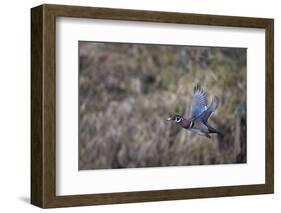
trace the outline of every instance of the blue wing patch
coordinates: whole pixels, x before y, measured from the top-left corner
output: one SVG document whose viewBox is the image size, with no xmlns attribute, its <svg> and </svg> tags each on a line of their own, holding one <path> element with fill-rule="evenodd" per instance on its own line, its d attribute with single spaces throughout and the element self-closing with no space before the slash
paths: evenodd
<svg viewBox="0 0 281 213">
<path fill-rule="evenodd" d="M 196 117 L 202 113 L 206 110 L 207 110 L 208 101 L 207 100 L 207 95 L 205 91 L 198 85 L 197 84 L 194 88 L 194 93 L 192 101 L 191 110 L 191 116 L 192 118 Z"/>
<path fill-rule="evenodd" d="M 197 116 L 204 112 L 207 108 L 208 107 L 195 107 L 192 111 L 192 117 L 196 117 Z"/>
</svg>

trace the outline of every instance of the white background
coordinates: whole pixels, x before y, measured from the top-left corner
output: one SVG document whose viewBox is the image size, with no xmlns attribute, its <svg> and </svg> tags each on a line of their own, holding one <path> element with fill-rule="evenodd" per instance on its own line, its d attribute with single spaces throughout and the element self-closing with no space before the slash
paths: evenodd
<svg viewBox="0 0 281 213">
<path fill-rule="evenodd" d="M 2 146 L 0 150 L 1 165 L 0 188 L 1 212 L 19 210 L 22 212 L 39 212 L 39 209 L 28 204 L 29 200 L 30 178 L 30 69 L 30 7 L 43 3 L 42 1 L 11 1 L 2 2 L 0 11 L 1 19 L 1 66 L 0 91 L 1 96 L 0 115 L 0 133 Z M 278 212 L 278 207 L 281 207 L 280 198 L 281 200 L 280 170 L 281 154 L 279 142 L 281 141 L 281 113 L 275 110 L 275 195 L 269 195 L 245 196 L 240 197 L 218 198 L 177 201 L 132 204 L 112 205 L 107 206 L 85 207 L 51 210 L 48 212 L 63 212 L 67 210 L 70 212 L 111 212 L 118 213 L 151 211 L 164 212 L 229 212 L 251 212 L 259 210 L 269 212 Z M 272 0 L 262 1 L 246 1 L 241 0 L 231 1 L 227 0 L 219 1 L 210 0 L 206 1 L 195 0 L 191 1 L 173 0 L 166 1 L 162 0 L 122 1 L 109 1 L 105 0 L 95 1 L 50 1 L 48 3 L 58 3 L 95 6 L 120 7 L 124 8 L 186 12 L 249 16 L 268 17 L 275 18 L 275 89 L 276 93 L 275 98 L 275 109 L 281 108 L 281 96 L 277 97 L 281 89 L 280 60 L 276 60 L 281 57 L 280 40 L 281 21 L 280 6 L 277 1 Z"/>
<path fill-rule="evenodd" d="M 184 25 L 149 23 L 121 21 L 77 19 L 69 18 L 58 18 L 57 23 L 57 61 L 56 65 L 57 89 L 57 135 L 56 139 L 57 161 L 57 195 L 63 195 L 134 191 L 186 188 L 256 184 L 265 183 L 265 121 L 256 126 L 256 115 L 261 114 L 260 119 L 264 121 L 265 109 L 265 31 L 260 29 L 239 28 Z M 91 41 L 96 41 L 140 43 L 154 43 L 232 47 L 242 47 L 247 48 L 247 164 L 214 165 L 210 166 L 168 167 L 140 169 L 98 170 L 78 171 L 77 157 L 78 153 L 78 113 L 78 92 L 77 88 L 78 82 L 77 68 L 78 64 L 78 40 Z"/>
</svg>

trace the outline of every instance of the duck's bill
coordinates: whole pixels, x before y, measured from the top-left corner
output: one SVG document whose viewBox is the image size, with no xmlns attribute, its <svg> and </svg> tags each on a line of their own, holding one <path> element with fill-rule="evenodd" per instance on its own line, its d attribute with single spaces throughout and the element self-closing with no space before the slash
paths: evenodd
<svg viewBox="0 0 281 213">
<path fill-rule="evenodd" d="M 169 121 L 173 119 L 170 117 L 166 120 Z"/>
</svg>

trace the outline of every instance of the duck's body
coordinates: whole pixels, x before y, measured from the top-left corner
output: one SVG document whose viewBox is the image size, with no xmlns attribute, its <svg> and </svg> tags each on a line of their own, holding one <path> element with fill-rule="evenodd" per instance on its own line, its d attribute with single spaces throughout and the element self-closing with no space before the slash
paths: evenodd
<svg viewBox="0 0 281 213">
<path fill-rule="evenodd" d="M 190 118 L 185 118 L 180 115 L 176 114 L 172 115 L 168 120 L 173 120 L 183 128 L 191 131 L 199 135 L 205 136 L 209 138 L 212 133 L 222 134 L 221 132 L 212 127 L 208 124 L 208 121 L 213 112 L 217 109 L 218 105 L 218 98 L 216 97 L 213 98 L 211 103 L 209 107 L 207 104 L 207 97 L 206 92 L 203 91 L 199 85 L 196 85 L 194 89 L 194 95 L 193 95 L 191 115 Z"/>
<path fill-rule="evenodd" d="M 187 129 L 189 128 L 190 122 L 188 119 L 183 118 L 180 122 L 179 124 L 184 128 Z"/>
</svg>

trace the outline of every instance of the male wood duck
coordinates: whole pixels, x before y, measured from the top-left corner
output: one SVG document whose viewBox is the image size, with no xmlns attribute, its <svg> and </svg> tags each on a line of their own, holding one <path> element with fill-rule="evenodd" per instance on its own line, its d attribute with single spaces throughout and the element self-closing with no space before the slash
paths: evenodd
<svg viewBox="0 0 281 213">
<path fill-rule="evenodd" d="M 199 135 L 205 136 L 209 138 L 210 138 L 210 134 L 217 134 L 222 135 L 222 133 L 209 125 L 208 121 L 214 111 L 217 109 L 219 102 L 217 97 L 213 97 L 211 104 L 208 106 L 207 94 L 206 93 L 200 86 L 201 85 L 196 85 L 194 88 L 194 92 L 191 107 L 191 114 L 190 118 L 184 118 L 183 116 L 176 114 L 174 114 L 166 120 L 171 121 L 173 121 L 178 124 L 185 129 L 189 130 Z"/>
</svg>

